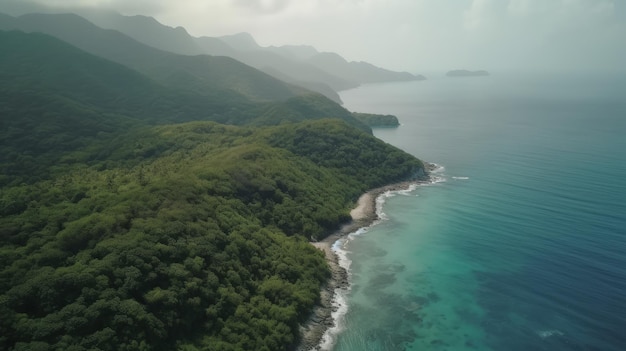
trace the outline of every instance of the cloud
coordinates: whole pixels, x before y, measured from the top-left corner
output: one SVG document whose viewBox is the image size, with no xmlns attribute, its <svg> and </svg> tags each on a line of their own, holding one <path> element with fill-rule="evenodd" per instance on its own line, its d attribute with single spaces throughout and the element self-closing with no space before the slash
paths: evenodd
<svg viewBox="0 0 626 351">
<path fill-rule="evenodd" d="M 79 5 L 112 9 L 128 15 L 141 14 L 153 16 L 163 23 L 174 27 L 183 26 L 194 35 L 220 36 L 244 31 L 251 32 L 261 45 L 311 44 L 320 50 L 337 52 L 350 60 L 362 60 L 393 69 L 419 72 L 427 69 L 444 70 L 455 68 L 515 69 L 526 68 L 557 69 L 583 67 L 589 68 L 622 69 L 626 56 L 626 1 L 622 0 L 340 0 L 71 0 L 36 0 L 41 3 L 60 9 Z M 26 4 L 25 0 L 0 0 L 0 12 L 7 8 L 7 4 Z"/>
<path fill-rule="evenodd" d="M 500 23 L 504 20 L 503 16 L 507 7 L 507 2 L 500 0 L 474 0 L 469 8 L 465 13 L 465 27 L 468 29 L 492 28 Z"/>
<path fill-rule="evenodd" d="M 613 3 L 616 19 L 620 21 L 626 21 L 626 2 L 622 0 L 615 0 Z"/>
<path fill-rule="evenodd" d="M 621 38 L 626 37 L 626 27 L 617 20 L 619 16 L 616 7 L 617 1 L 605 0 L 473 0 L 464 12 L 462 33 L 456 33 L 463 41 L 466 59 L 469 63 L 478 65 L 482 63 L 491 67 L 501 67 L 505 69 L 512 69 L 516 67 L 548 69 L 615 69 L 620 67 L 619 60 L 626 60 L 626 43 Z"/>
<path fill-rule="evenodd" d="M 232 3 L 238 7 L 245 8 L 254 12 L 257 13 L 263 14 L 280 12 L 286 9 L 291 3 L 289 0 L 233 0 Z"/>
<path fill-rule="evenodd" d="M 167 4 L 172 2 L 167 0 L 134 0 L 130 1 L 126 0 L 34 0 L 30 1 L 26 0 L 2 0 L 2 6 L 0 10 L 16 15 L 31 12 L 48 12 L 69 11 L 82 8 L 97 8 L 110 10 L 114 10 L 123 14 L 137 14 L 152 15 L 161 13 L 167 9 Z M 182 4 L 186 1 L 180 1 Z"/>
</svg>

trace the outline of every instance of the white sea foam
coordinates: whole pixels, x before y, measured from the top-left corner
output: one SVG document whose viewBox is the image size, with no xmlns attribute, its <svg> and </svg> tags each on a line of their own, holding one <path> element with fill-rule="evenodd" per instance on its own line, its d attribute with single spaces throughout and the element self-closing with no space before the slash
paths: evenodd
<svg viewBox="0 0 626 351">
<path fill-rule="evenodd" d="M 379 223 L 388 219 L 383 210 L 383 206 L 388 198 L 399 195 L 411 196 L 414 191 L 420 187 L 445 181 L 444 177 L 433 177 L 431 172 L 431 181 L 428 183 L 414 184 L 410 185 L 408 189 L 402 190 L 393 190 L 387 191 L 381 194 L 375 199 L 376 211 L 378 219 L 369 226 L 361 228 L 334 242 L 331 248 L 338 257 L 338 264 L 347 271 L 349 285 L 345 288 L 338 288 L 335 292 L 332 302 L 333 309 L 331 316 L 334 322 L 332 327 L 328 328 L 323 335 L 319 346 L 319 350 L 326 351 L 331 351 L 334 347 L 338 336 L 345 328 L 345 317 L 348 311 L 348 298 L 351 288 L 351 272 L 350 267 L 352 262 L 347 255 L 351 252 L 347 248 L 348 244 L 357 237 L 368 232 L 369 228 L 373 227 Z M 444 170 L 443 166 L 437 165 L 436 170 Z"/>
<path fill-rule="evenodd" d="M 563 336 L 564 334 L 563 332 L 555 329 L 551 329 L 553 330 L 541 330 L 537 331 L 537 334 L 543 339 L 545 339 L 554 336 Z"/>
<path fill-rule="evenodd" d="M 331 351 L 334 347 L 337 337 L 345 329 L 345 316 L 348 311 L 347 297 L 351 289 L 351 285 L 350 284 L 345 288 L 340 288 L 336 289 L 333 299 L 331 303 L 333 307 L 332 309 L 331 316 L 334 322 L 332 327 L 328 328 L 325 332 L 320 342 L 319 349 L 325 351 Z M 367 231 L 368 227 L 363 227 L 345 237 L 338 240 L 332 245 L 332 249 L 338 257 L 338 262 L 339 266 L 345 269 L 348 274 L 348 281 L 351 281 L 350 269 L 351 261 L 347 255 L 349 251 L 346 248 L 346 244 L 357 236 Z"/>
<path fill-rule="evenodd" d="M 452 179 L 459 180 L 468 180 L 469 178 L 470 177 L 457 176 L 453 176 Z"/>
<path fill-rule="evenodd" d="M 348 311 L 347 296 L 349 289 L 338 289 L 335 293 L 332 303 L 333 309 L 331 316 L 334 321 L 334 325 L 325 332 L 320 343 L 320 350 L 329 351 L 333 349 L 336 342 L 336 337 L 344 330 L 345 326 L 344 319 L 347 312 Z"/>
<path fill-rule="evenodd" d="M 442 165 L 434 163 L 429 163 L 432 165 L 432 169 L 428 172 L 432 174 L 435 173 L 442 173 L 445 171 L 445 167 Z"/>
<path fill-rule="evenodd" d="M 431 175 L 430 178 L 430 182 L 422 185 L 432 185 L 445 182 L 447 181 L 447 178 L 445 176 L 441 175 L 442 176 L 437 176 Z"/>
</svg>

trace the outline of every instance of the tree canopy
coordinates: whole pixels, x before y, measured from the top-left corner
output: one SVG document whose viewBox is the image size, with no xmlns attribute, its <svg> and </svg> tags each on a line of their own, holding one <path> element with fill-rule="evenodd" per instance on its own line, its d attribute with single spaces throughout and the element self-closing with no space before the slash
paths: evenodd
<svg viewBox="0 0 626 351">
<path fill-rule="evenodd" d="M 318 95 L 305 95 L 280 103 L 224 102 L 230 121 L 215 117 L 221 109 L 203 105 L 199 95 L 173 90 L 127 68 L 87 54 L 44 35 L 0 32 L 0 44 L 14 43 L 15 50 L 0 50 L 0 69 L 4 83 L 0 91 L 0 350 L 288 350 L 298 342 L 298 327 L 319 299 L 320 288 L 330 274 L 322 253 L 307 242 L 323 238 L 349 218 L 349 210 L 361 192 L 373 187 L 415 176 L 424 166 L 419 160 L 379 140 L 339 106 Z M 74 78 L 62 82 L 63 72 L 52 72 L 58 63 L 42 61 L 42 52 L 77 63 L 65 73 Z M 168 114 L 183 107 L 190 113 L 183 119 Z M 143 99 L 153 94 L 158 101 L 151 105 Z M 20 60 L 25 67 L 9 69 Z M 31 71 L 38 64 L 42 72 Z M 171 110 L 160 109 L 170 103 Z"/>
</svg>

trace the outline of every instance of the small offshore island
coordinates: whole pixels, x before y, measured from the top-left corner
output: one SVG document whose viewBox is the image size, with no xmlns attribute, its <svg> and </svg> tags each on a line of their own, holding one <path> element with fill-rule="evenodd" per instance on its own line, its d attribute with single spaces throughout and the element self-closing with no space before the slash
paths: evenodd
<svg viewBox="0 0 626 351">
<path fill-rule="evenodd" d="M 446 73 L 447 78 L 448 77 L 481 77 L 488 76 L 490 75 L 488 71 L 484 70 L 478 70 L 474 71 L 466 70 L 451 70 Z"/>
</svg>

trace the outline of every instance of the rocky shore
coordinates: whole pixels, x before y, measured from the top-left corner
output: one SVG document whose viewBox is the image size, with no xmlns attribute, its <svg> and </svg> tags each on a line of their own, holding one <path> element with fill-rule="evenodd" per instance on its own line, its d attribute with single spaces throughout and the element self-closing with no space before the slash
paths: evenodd
<svg viewBox="0 0 626 351">
<path fill-rule="evenodd" d="M 361 228 L 370 226 L 378 217 L 376 206 L 376 199 L 381 195 L 389 191 L 399 191 L 409 189 L 412 185 L 424 182 L 416 180 L 397 183 L 371 190 L 362 195 L 359 199 L 357 205 L 350 213 L 352 218 L 351 222 L 347 223 L 336 232 L 321 241 L 312 243 L 316 247 L 324 252 L 331 271 L 331 277 L 321 291 L 320 304 L 315 308 L 307 322 L 300 327 L 301 339 L 296 351 L 305 351 L 321 350 L 320 344 L 325 333 L 328 329 L 334 326 L 335 322 L 331 313 L 338 308 L 332 304 L 337 289 L 344 289 L 349 286 L 348 273 L 344 268 L 339 265 L 339 258 L 332 248 L 333 244 L 342 237 L 354 232 Z M 428 165 L 429 170 L 433 170 L 433 165 Z"/>
</svg>

